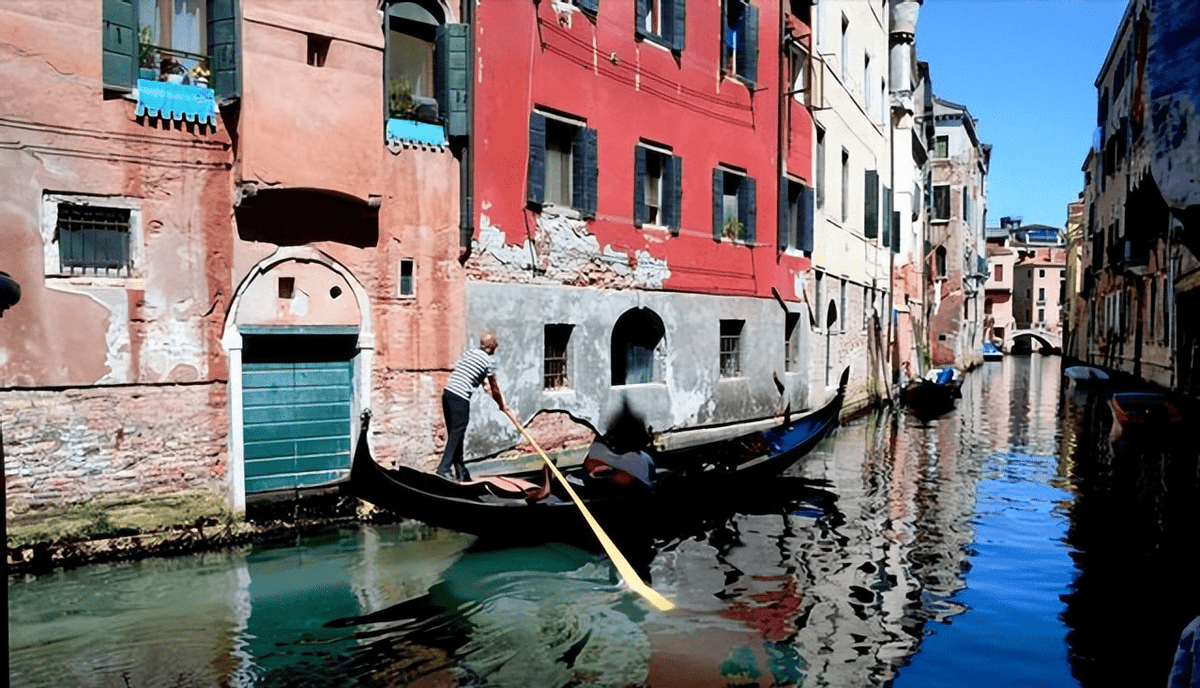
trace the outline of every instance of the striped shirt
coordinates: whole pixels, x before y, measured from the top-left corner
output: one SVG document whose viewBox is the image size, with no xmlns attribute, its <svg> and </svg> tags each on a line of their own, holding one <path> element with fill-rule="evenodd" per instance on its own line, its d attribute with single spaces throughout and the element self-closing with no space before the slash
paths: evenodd
<svg viewBox="0 0 1200 688">
<path fill-rule="evenodd" d="M 464 353 L 457 363 L 446 384 L 445 391 L 469 400 L 475 389 L 481 385 L 484 379 L 494 374 L 494 362 L 491 356 L 480 348 L 473 348 Z"/>
</svg>

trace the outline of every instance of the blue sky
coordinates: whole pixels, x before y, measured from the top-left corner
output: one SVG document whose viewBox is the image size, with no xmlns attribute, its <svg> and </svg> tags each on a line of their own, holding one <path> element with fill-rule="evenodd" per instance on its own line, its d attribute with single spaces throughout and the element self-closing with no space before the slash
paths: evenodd
<svg viewBox="0 0 1200 688">
<path fill-rule="evenodd" d="M 977 122 L 982 141 L 994 145 L 988 182 L 988 225 L 997 226 L 1002 216 L 1020 216 L 1025 224 L 1040 223 L 1058 227 L 1065 225 L 1066 206 L 1083 188 L 1082 164 L 1095 131 L 1096 95 L 1094 84 L 1127 3 L 1123 0 L 925 0 L 918 18 L 916 39 L 918 59 L 929 63 L 934 94 L 947 100 L 965 105 Z"/>
</svg>

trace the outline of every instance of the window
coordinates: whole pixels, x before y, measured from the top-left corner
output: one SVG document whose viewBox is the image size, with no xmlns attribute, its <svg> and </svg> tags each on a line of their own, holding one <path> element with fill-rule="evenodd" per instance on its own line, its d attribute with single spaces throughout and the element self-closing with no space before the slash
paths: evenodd
<svg viewBox="0 0 1200 688">
<path fill-rule="evenodd" d="M 1039 278 L 1043 278 L 1046 276 L 1045 269 L 1039 269 Z"/>
<path fill-rule="evenodd" d="M 933 220 L 938 221 L 950 220 L 950 185 L 934 185 L 933 190 Z"/>
<path fill-rule="evenodd" d="M 840 320 L 840 331 L 845 333 L 848 318 L 847 303 L 847 280 L 843 277 L 840 281 L 839 307 L 838 311 L 841 315 Z"/>
<path fill-rule="evenodd" d="M 842 149 L 841 162 L 841 220 L 844 224 L 849 218 L 849 190 L 850 184 L 849 161 L 849 154 L 846 149 Z"/>
<path fill-rule="evenodd" d="M 849 25 L 849 21 L 843 13 L 841 20 L 841 50 L 839 54 L 840 70 L 841 79 L 844 85 L 848 81 L 849 51 L 849 35 L 848 31 Z"/>
<path fill-rule="evenodd" d="M 948 158 L 948 135 L 941 135 L 934 138 L 934 149 L 933 154 L 935 158 Z"/>
<path fill-rule="evenodd" d="M 1039 287 L 1038 290 L 1038 299 L 1037 299 L 1039 303 L 1045 303 L 1045 287 Z"/>
<path fill-rule="evenodd" d="M 620 316 L 614 325 L 611 343 L 611 385 L 639 384 L 655 382 L 663 380 L 661 362 L 665 355 L 663 351 L 665 329 L 659 316 L 648 308 L 636 308 L 627 311 Z"/>
<path fill-rule="evenodd" d="M 547 390 L 560 389 L 569 387 L 568 368 L 568 345 L 573 326 L 568 324 L 545 324 L 544 329 L 544 365 L 543 388 Z"/>
<path fill-rule="evenodd" d="M 998 264 L 994 266 L 994 281 L 999 282 L 1003 280 L 1003 264 Z"/>
<path fill-rule="evenodd" d="M 778 250 L 792 249 L 807 252 L 813 251 L 813 189 L 798 182 L 785 177 L 781 180 L 778 243 Z"/>
<path fill-rule="evenodd" d="M 647 225 L 669 227 L 676 234 L 680 226 L 681 199 L 682 189 L 681 158 L 671 155 L 669 151 L 638 144 L 635 148 L 634 225 L 640 227 Z"/>
<path fill-rule="evenodd" d="M 317 67 L 323 67 L 326 61 L 331 43 L 331 38 L 308 33 L 307 40 L 307 65 Z"/>
<path fill-rule="evenodd" d="M 756 187 L 754 179 L 746 176 L 740 171 L 719 167 L 714 169 L 713 178 L 713 238 L 719 242 L 723 239 L 751 244 L 755 242 L 756 214 Z"/>
<path fill-rule="evenodd" d="M 799 342 L 800 338 L 800 318 L 798 313 L 787 312 L 785 316 L 785 372 L 798 372 L 800 368 L 799 363 L 800 346 Z"/>
<path fill-rule="evenodd" d="M 861 86 L 863 98 L 863 107 L 864 111 L 870 113 L 873 109 L 872 94 L 873 82 L 871 68 L 871 62 L 870 53 L 864 54 L 863 71 L 863 78 Z"/>
<path fill-rule="evenodd" d="M 686 15 L 685 0 L 637 0 L 635 4 L 636 8 L 636 35 L 664 46 L 674 51 L 682 51 L 685 45 L 685 19 Z"/>
<path fill-rule="evenodd" d="M 83 195 L 43 194 L 42 231 L 45 274 L 49 276 L 66 276 L 81 275 L 124 278 L 132 275 L 140 263 L 141 247 L 141 219 L 140 202 L 136 199 Z"/>
<path fill-rule="evenodd" d="M 947 275 L 947 249 L 943 246 L 938 246 L 935 252 L 935 275 L 939 278 L 945 278 Z"/>
<path fill-rule="evenodd" d="M 386 14 L 387 30 L 385 49 L 385 93 L 389 118 L 444 125 L 446 135 L 461 136 L 467 133 L 468 116 L 466 98 L 471 60 L 469 48 L 470 38 L 469 26 L 462 24 L 448 24 L 442 6 L 435 0 L 388 2 Z"/>
<path fill-rule="evenodd" d="M 1037 321 L 1040 325 L 1045 323 L 1045 308 L 1039 308 L 1037 312 L 1038 312 L 1038 319 Z"/>
<path fill-rule="evenodd" d="M 965 184 L 962 189 L 961 203 L 962 219 L 964 223 L 969 223 L 970 219 L 970 210 L 969 189 Z"/>
<path fill-rule="evenodd" d="M 594 217 L 596 212 L 597 154 L 597 135 L 595 129 L 589 129 L 581 123 L 556 116 L 535 112 L 530 114 L 530 135 L 528 197 L 529 202 L 538 206 L 551 204 L 579 209 L 585 217 Z"/>
<path fill-rule="evenodd" d="M 726 71 L 734 74 L 750 88 L 756 84 L 758 52 L 758 25 L 759 9 L 745 0 L 722 0 L 722 68 Z"/>
<path fill-rule="evenodd" d="M 994 304 L 992 299 L 986 299 L 984 306 L 984 314 L 993 314 L 993 308 Z"/>
<path fill-rule="evenodd" d="M 399 264 L 398 295 L 402 297 L 410 297 L 415 296 L 415 276 L 414 272 L 415 264 L 413 259 L 402 259 Z"/>
<path fill-rule="evenodd" d="M 130 92 L 139 79 L 212 87 L 216 97 L 223 100 L 237 96 L 240 88 L 239 78 L 237 0 L 103 0 L 103 36 L 102 71 L 105 88 Z"/>
<path fill-rule="evenodd" d="M 740 320 L 720 320 L 720 377 L 724 378 L 741 377 L 740 361 L 740 344 L 744 321 Z"/>
<path fill-rule="evenodd" d="M 825 200 L 825 161 L 826 157 L 825 134 L 825 129 L 817 125 L 815 130 L 816 140 L 815 181 L 816 182 L 815 193 L 816 204 L 818 208 L 823 208 Z"/>
</svg>

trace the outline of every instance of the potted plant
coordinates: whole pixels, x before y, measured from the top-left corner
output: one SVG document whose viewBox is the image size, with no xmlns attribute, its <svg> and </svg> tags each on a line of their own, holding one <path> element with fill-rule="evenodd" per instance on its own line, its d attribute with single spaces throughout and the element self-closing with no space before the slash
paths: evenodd
<svg viewBox="0 0 1200 688">
<path fill-rule="evenodd" d="M 206 60 L 201 60 L 188 70 L 188 73 L 192 84 L 204 87 L 208 87 L 208 80 L 211 73 Z"/>
<path fill-rule="evenodd" d="M 736 216 L 731 216 L 725 219 L 722 230 L 722 233 L 725 238 L 732 240 L 742 240 L 745 227 L 743 224 Z"/>
<path fill-rule="evenodd" d="M 182 84 L 186 71 L 182 65 L 170 57 L 163 57 L 159 63 L 160 79 L 171 83 Z"/>
<path fill-rule="evenodd" d="M 406 77 L 399 77 L 389 82 L 388 93 L 388 110 L 390 118 L 407 119 L 413 119 L 416 112 L 416 103 L 414 99 L 412 82 Z"/>
</svg>

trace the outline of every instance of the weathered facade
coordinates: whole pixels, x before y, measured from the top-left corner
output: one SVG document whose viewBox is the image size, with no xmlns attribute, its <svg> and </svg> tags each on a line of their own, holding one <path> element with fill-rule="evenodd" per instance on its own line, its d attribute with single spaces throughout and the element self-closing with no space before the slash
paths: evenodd
<svg viewBox="0 0 1200 688">
<path fill-rule="evenodd" d="M 979 141 L 975 129 L 975 121 L 965 107 L 936 97 L 926 114 L 935 121 L 930 189 L 929 276 L 931 282 L 929 303 L 930 358 L 934 365 L 974 365 L 981 360 L 984 294 L 982 288 L 988 274 L 985 247 L 986 183 L 991 147 Z"/>
<path fill-rule="evenodd" d="M 0 327 L 0 362 L 8 508 L 118 495 L 195 490 L 223 493 L 236 509 L 250 497 L 326 483 L 346 472 L 358 408 L 374 407 L 382 457 L 416 463 L 434 452 L 440 420 L 436 391 L 457 352 L 448 342 L 462 334 L 463 292 L 459 258 L 459 163 L 441 127 L 394 136 L 385 100 L 384 56 L 404 43 L 374 1 L 336 4 L 217 0 L 179 5 L 143 0 L 7 4 L 0 11 L 5 58 L 0 88 L 4 194 L 0 206 L 5 268 L 23 285 L 23 300 Z M 431 7 L 441 25 L 458 20 L 451 7 Z"/>
<path fill-rule="evenodd" d="M 1080 312 L 1070 336 L 1072 354 L 1078 358 L 1191 394 L 1200 389 L 1200 377 L 1195 374 L 1199 338 L 1195 331 L 1197 258 L 1196 221 L 1200 198 L 1196 180 L 1199 142 L 1185 132 L 1196 131 L 1200 78 L 1191 59 L 1200 49 L 1195 27 L 1200 26 L 1200 8 L 1185 2 L 1131 0 L 1096 80 L 1098 100 L 1096 137 L 1085 162 L 1086 237 L 1082 249 L 1084 270 L 1079 291 Z"/>
</svg>

